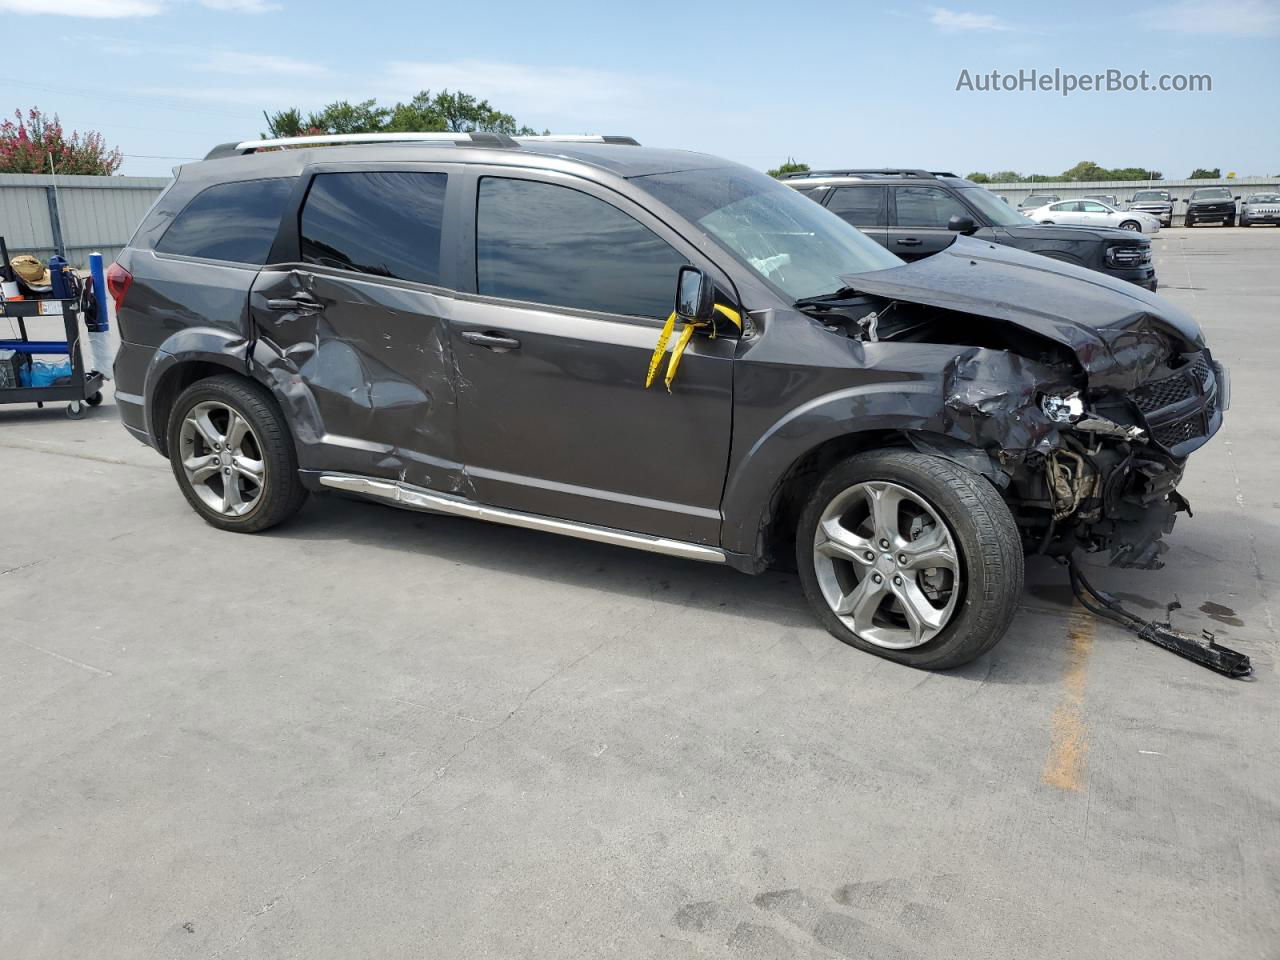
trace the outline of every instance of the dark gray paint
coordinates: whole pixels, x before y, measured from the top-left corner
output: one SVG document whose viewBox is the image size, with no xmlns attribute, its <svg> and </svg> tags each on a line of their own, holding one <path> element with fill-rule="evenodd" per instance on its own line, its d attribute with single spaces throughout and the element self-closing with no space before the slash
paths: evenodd
<svg viewBox="0 0 1280 960">
<path fill-rule="evenodd" d="M 869 341 L 799 313 L 769 285 L 627 176 L 725 164 L 702 155 L 619 146 L 542 144 L 517 150 L 409 145 L 292 150 L 195 164 L 184 169 L 120 260 L 136 278 L 120 317 L 124 345 L 117 366 L 124 419 L 134 434 L 161 446 L 154 403 L 165 377 L 193 359 L 245 371 L 272 390 L 289 417 L 305 481 L 315 486 L 320 470 L 383 478 L 511 509 L 723 547 L 734 565 L 755 571 L 766 560 L 764 532 L 775 510 L 779 486 L 799 460 L 826 443 L 860 437 L 908 442 L 984 473 L 1016 501 L 1034 481 L 1024 466 L 1029 453 L 1050 449 L 1061 437 L 1038 410 L 1037 394 L 1072 383 L 1071 372 L 1002 350 L 966 345 L 962 323 L 943 342 Z M 474 187 L 479 170 L 572 183 L 625 209 L 716 279 L 724 294 L 750 311 L 742 339 L 695 337 L 673 393 L 641 385 L 660 322 L 479 298 L 474 291 Z M 340 169 L 441 169 L 450 174 L 440 289 L 307 267 L 297 262 L 296 216 L 308 179 L 302 176 L 267 266 L 254 283 L 255 270 L 153 254 L 150 248 L 178 210 L 203 187 L 226 179 L 305 174 Z M 936 308 L 948 315 L 992 318 L 1063 344 L 1100 387 L 1127 389 L 1155 370 L 1158 348 L 1174 340 L 1202 343 L 1195 323 L 1160 299 L 1099 274 L 964 238 L 945 253 L 913 265 L 848 278 L 883 308 L 892 300 Z M 267 309 L 265 303 L 304 290 L 323 304 L 312 316 Z M 463 337 L 478 332 L 520 341 L 519 350 L 492 349 Z M 1175 482 L 1181 462 L 1167 461 Z"/>
</svg>

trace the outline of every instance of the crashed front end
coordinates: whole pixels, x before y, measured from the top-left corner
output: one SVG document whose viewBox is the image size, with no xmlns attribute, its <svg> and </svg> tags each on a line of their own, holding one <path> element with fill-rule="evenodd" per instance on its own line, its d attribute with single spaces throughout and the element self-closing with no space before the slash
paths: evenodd
<svg viewBox="0 0 1280 960">
<path fill-rule="evenodd" d="M 963 237 L 943 253 L 905 267 L 847 278 L 859 291 L 880 298 L 879 314 L 897 318 L 874 331 L 877 339 L 959 344 L 942 380 L 943 399 L 940 438 L 913 437 L 916 446 L 969 464 L 999 485 L 1021 531 L 1026 552 L 1063 557 L 1078 549 L 1106 553 L 1114 566 L 1160 568 L 1164 537 L 1189 504 L 1177 490 L 1188 456 L 1218 431 L 1230 399 L 1227 371 L 1212 357 L 1194 320 L 1154 294 L 1043 258 Z M 978 463 L 964 448 L 981 450 Z"/>
</svg>

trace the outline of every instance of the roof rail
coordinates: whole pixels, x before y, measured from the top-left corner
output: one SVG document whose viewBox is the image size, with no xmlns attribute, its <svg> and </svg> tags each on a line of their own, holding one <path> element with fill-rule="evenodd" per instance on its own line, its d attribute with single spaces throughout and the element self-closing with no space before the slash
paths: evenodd
<svg viewBox="0 0 1280 960">
<path fill-rule="evenodd" d="M 520 142 L 566 142 L 619 144 L 640 146 L 639 142 L 631 136 L 619 135 L 605 135 L 549 134 L 544 135 L 518 136 L 514 138 Z"/>
<path fill-rule="evenodd" d="M 862 168 L 856 169 L 847 168 L 841 169 L 814 170 L 783 175 L 780 179 L 796 179 L 830 177 L 867 175 L 909 177 L 924 179 L 935 179 L 939 176 L 953 176 L 947 173 L 935 173 L 920 169 L 900 168 Z"/>
<path fill-rule="evenodd" d="M 503 133 L 481 132 L 445 132 L 386 132 L 343 134 L 324 134 L 249 140 L 215 146 L 204 159 L 212 159 L 249 154 L 262 150 L 295 147 L 381 143 L 466 143 L 477 146 L 494 147 L 518 147 L 517 139 Z M 556 142 L 589 142 L 640 145 L 633 137 L 606 135 L 546 135 L 519 137 L 519 141 Z"/>
</svg>

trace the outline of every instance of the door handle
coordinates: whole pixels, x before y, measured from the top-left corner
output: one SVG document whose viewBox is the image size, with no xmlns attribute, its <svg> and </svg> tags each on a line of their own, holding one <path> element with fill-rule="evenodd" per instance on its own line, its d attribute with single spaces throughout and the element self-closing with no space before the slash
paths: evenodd
<svg viewBox="0 0 1280 960">
<path fill-rule="evenodd" d="M 293 312 L 301 314 L 314 314 L 323 309 L 323 304 L 307 296 L 300 294 L 290 298 L 273 298 L 266 301 L 267 309 L 279 312 Z"/>
<path fill-rule="evenodd" d="M 519 340 L 491 331 L 483 332 L 479 331 L 470 330 L 461 332 L 461 337 L 465 342 L 488 348 L 497 352 L 503 352 L 520 348 L 521 344 Z"/>
<path fill-rule="evenodd" d="M 896 240 L 896 245 L 907 246 L 917 246 L 921 245 L 923 241 L 920 238 L 904 238 Z"/>
</svg>

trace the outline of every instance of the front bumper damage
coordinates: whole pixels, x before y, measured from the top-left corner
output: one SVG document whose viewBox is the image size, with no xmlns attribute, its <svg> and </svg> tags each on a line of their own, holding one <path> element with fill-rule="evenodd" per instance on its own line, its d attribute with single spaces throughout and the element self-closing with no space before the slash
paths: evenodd
<svg viewBox="0 0 1280 960">
<path fill-rule="evenodd" d="M 1105 552 L 1112 565 L 1150 569 L 1162 567 L 1163 537 L 1172 530 L 1177 514 L 1191 509 L 1177 489 L 1188 456 L 1219 430 L 1230 393 L 1225 369 L 1212 358 L 1194 321 L 1171 304 L 1129 286 L 1010 249 L 962 238 L 941 254 L 901 268 L 844 278 L 859 291 L 907 305 L 903 312 L 933 307 L 931 327 L 923 333 L 919 324 L 903 337 L 938 343 L 985 326 L 1017 332 L 1006 342 L 959 348 L 943 375 L 942 437 L 911 437 L 914 444 L 978 469 L 1000 488 L 1021 530 L 1026 552 L 1065 558 L 1075 551 Z M 1055 398 L 1076 396 L 1076 407 L 1064 410 Z"/>
</svg>

